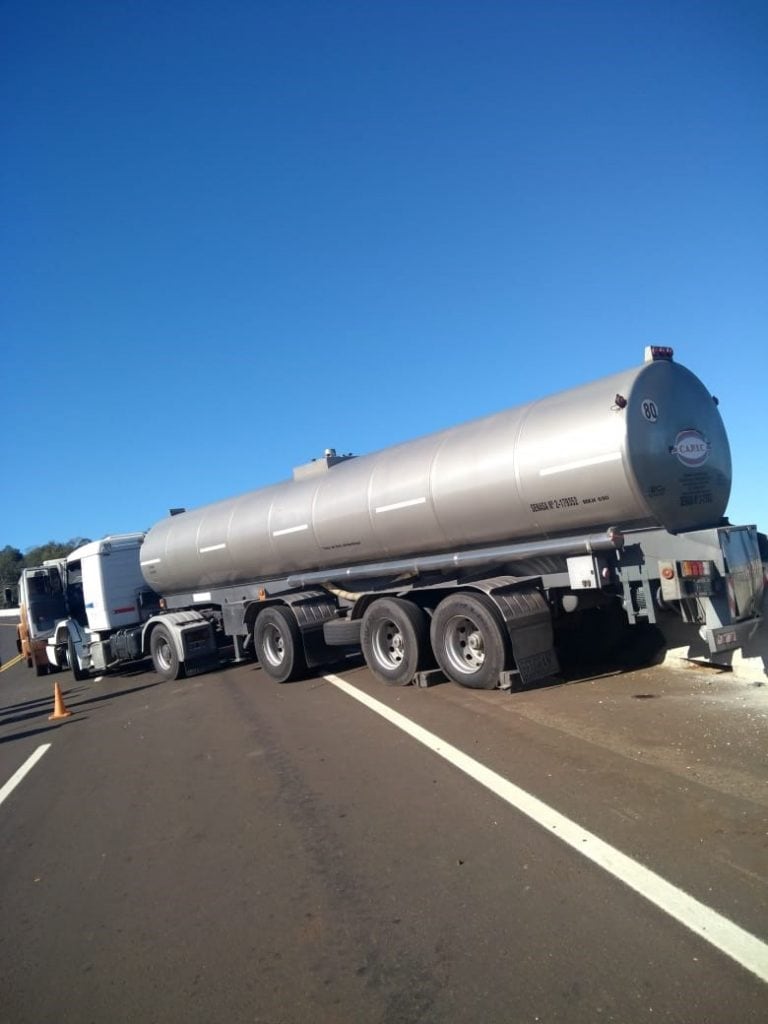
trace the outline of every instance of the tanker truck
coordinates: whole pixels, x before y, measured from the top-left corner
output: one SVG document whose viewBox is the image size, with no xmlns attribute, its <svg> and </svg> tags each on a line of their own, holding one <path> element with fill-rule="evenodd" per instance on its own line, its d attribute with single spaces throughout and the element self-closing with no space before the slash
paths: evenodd
<svg viewBox="0 0 768 1024">
<path fill-rule="evenodd" d="M 640 366 L 552 396 L 364 456 L 340 455 L 333 450 L 294 470 L 290 480 L 190 511 L 179 510 L 147 531 L 137 555 L 145 582 L 160 598 L 161 610 L 133 627 L 132 655 L 150 654 L 157 672 L 167 680 L 206 670 L 226 653 L 236 661 L 253 658 L 276 682 L 287 682 L 360 650 L 371 671 L 387 684 L 425 683 L 435 671 L 464 686 L 482 688 L 525 686 L 558 676 L 558 636 L 597 620 L 604 635 L 653 625 L 680 643 L 680 632 L 713 661 L 722 662 L 749 640 L 758 626 L 764 581 L 756 526 L 731 526 L 724 517 L 731 487 L 731 454 L 716 400 L 694 374 L 674 361 L 672 349 L 653 347 Z"/>
</svg>

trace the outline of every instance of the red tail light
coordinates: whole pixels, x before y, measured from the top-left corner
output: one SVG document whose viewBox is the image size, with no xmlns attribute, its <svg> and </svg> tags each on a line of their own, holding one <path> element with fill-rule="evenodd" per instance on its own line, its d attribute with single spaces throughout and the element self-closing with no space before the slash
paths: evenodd
<svg viewBox="0 0 768 1024">
<path fill-rule="evenodd" d="M 688 560 L 680 562 L 680 574 L 684 577 L 697 577 L 709 575 L 708 568 L 708 563 L 701 561 Z"/>
</svg>

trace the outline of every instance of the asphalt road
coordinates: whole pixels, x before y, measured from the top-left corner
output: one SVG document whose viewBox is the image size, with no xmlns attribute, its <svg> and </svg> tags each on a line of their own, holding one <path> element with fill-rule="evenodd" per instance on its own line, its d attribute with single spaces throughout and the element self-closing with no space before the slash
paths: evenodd
<svg viewBox="0 0 768 1024">
<path fill-rule="evenodd" d="M 762 1022 L 768 1018 L 768 986 L 755 973 L 562 840 L 557 828 L 544 827 L 324 677 L 279 687 L 251 664 L 170 684 L 145 671 L 76 684 L 69 673 L 38 679 L 21 664 L 0 673 L 0 787 L 43 745 L 51 745 L 0 805 L 0 1018 L 4 1022 L 257 1022 L 261 1024 L 519 1022 Z M 765 943 L 768 938 L 768 801 L 765 754 L 768 731 L 768 690 L 699 670 L 684 673 L 658 668 L 578 681 L 518 694 L 467 691 L 448 683 L 425 690 L 385 688 L 360 667 L 340 673 L 353 687 L 458 749 Z M 60 681 L 72 718 L 50 723 L 52 686 Z M 16 654 L 8 620 L 0 620 L 3 665 Z"/>
<path fill-rule="evenodd" d="M 7 614 L 0 617 L 0 668 L 15 659 L 17 655 L 16 644 L 16 625 L 18 621 L 18 617 L 9 617 Z"/>
</svg>

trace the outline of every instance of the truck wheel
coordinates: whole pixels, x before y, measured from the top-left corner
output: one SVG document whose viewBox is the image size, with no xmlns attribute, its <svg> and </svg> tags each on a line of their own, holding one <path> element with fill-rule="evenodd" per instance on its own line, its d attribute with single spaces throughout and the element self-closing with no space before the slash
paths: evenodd
<svg viewBox="0 0 768 1024">
<path fill-rule="evenodd" d="M 428 666 L 431 658 L 427 617 L 421 608 L 405 600 L 396 598 L 381 598 L 370 605 L 363 617 L 360 635 L 360 641 L 366 664 L 375 675 L 388 685 L 408 685 L 418 671 Z"/>
<path fill-rule="evenodd" d="M 88 674 L 80 668 L 77 658 L 74 642 L 70 635 L 67 642 L 67 652 L 69 664 L 73 677 L 75 681 L 82 681 L 88 678 Z"/>
<path fill-rule="evenodd" d="M 288 607 L 275 606 L 264 609 L 258 616 L 254 630 L 254 646 L 259 662 L 266 673 L 277 682 L 282 683 L 291 681 L 307 670 L 299 628 L 294 615 Z"/>
<path fill-rule="evenodd" d="M 168 629 L 163 625 L 159 625 L 152 632 L 150 642 L 150 653 L 155 671 L 164 679 L 170 681 L 179 679 L 184 677 L 184 665 L 180 660 L 172 637 Z"/>
<path fill-rule="evenodd" d="M 493 604 L 485 595 L 465 594 L 453 594 L 444 599 L 438 606 L 432 619 L 431 630 L 432 644 L 439 666 L 450 679 L 466 687 L 492 689 L 498 685 L 499 675 L 508 665 L 510 658 L 510 643 L 503 623 Z"/>
</svg>

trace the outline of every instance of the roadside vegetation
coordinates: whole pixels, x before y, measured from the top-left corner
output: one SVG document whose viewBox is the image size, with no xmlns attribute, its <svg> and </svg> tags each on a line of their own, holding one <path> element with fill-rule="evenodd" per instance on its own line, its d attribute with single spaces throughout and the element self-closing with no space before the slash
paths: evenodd
<svg viewBox="0 0 768 1024">
<path fill-rule="evenodd" d="M 32 547 L 23 552 L 17 548 L 10 545 L 0 548 L 0 607 L 16 605 L 17 585 L 22 569 L 39 565 L 49 559 L 62 558 L 81 545 L 88 542 L 88 538 L 73 538 L 65 542 L 49 541 L 44 544 Z"/>
</svg>

